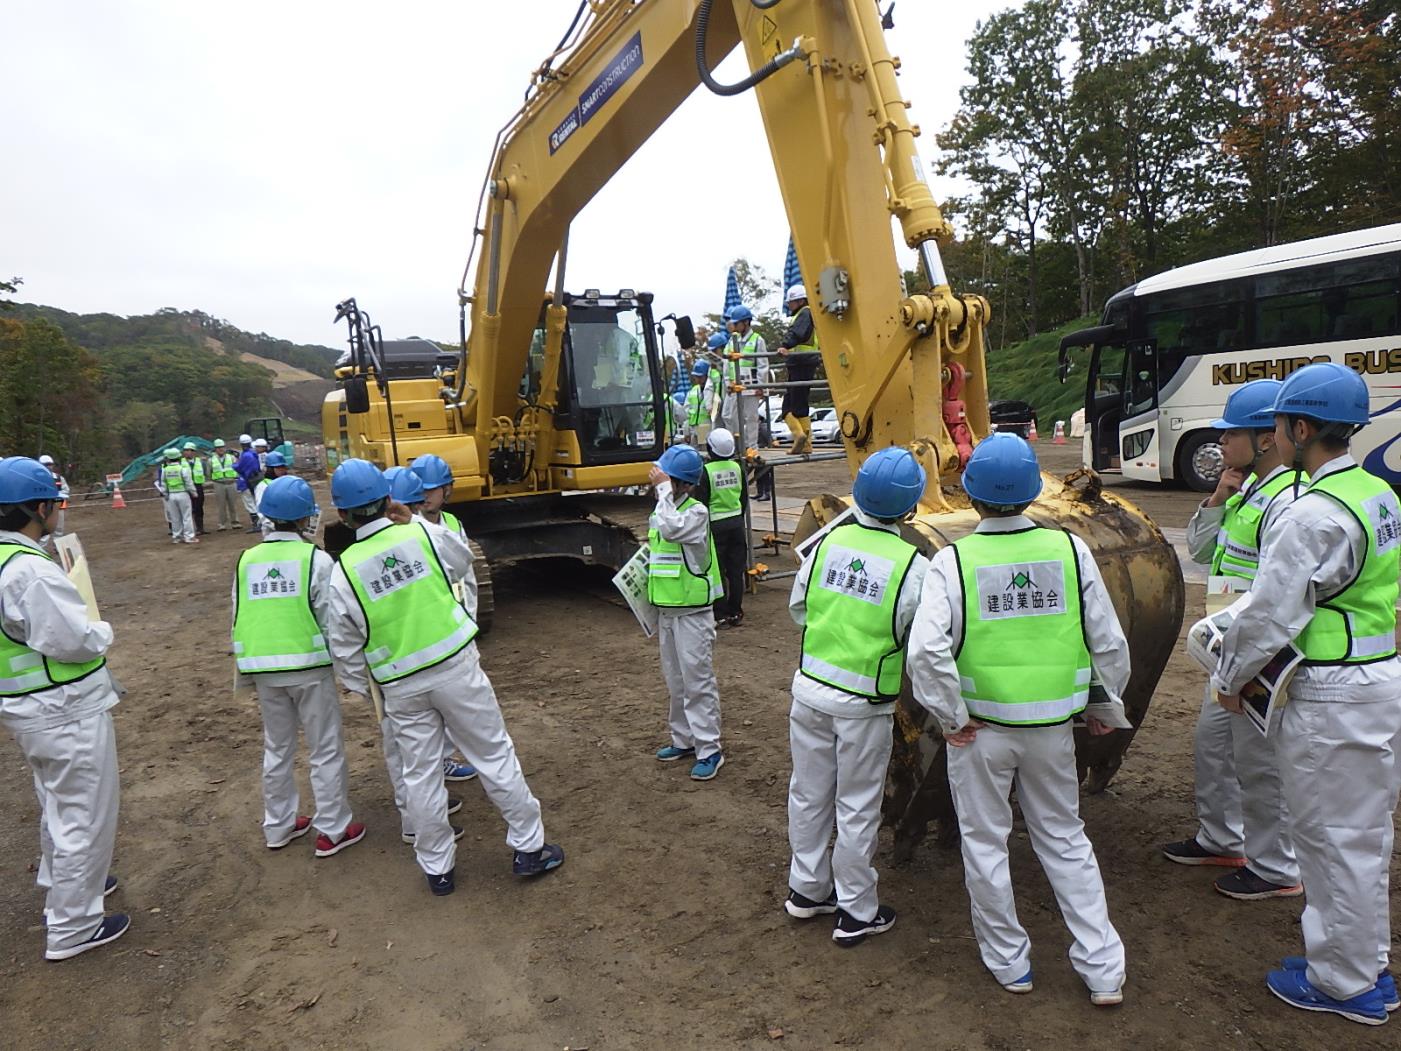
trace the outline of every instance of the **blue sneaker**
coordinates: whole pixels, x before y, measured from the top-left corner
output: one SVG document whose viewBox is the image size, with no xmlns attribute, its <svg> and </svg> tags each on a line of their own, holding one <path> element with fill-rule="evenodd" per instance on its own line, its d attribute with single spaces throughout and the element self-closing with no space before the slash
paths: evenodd
<svg viewBox="0 0 1401 1051">
<path fill-rule="evenodd" d="M 466 762 L 457 762 L 455 758 L 450 756 L 443 759 L 444 775 L 444 780 L 450 782 L 465 782 L 477 778 L 478 774 L 475 768 Z"/>
<path fill-rule="evenodd" d="M 1292 970 L 1271 971 L 1267 976 L 1267 986 L 1274 995 L 1290 1005 L 1310 1011 L 1336 1014 L 1361 1024 L 1382 1025 L 1389 1019 L 1381 992 L 1375 987 L 1347 1000 L 1337 1000 L 1313 986 L 1308 980 L 1304 972 Z"/>
<path fill-rule="evenodd" d="M 1031 969 L 1029 968 L 1025 975 L 1014 981 L 1001 984 L 1005 991 L 1016 994 L 1025 994 L 1033 991 L 1033 974 Z"/>
<path fill-rule="evenodd" d="M 438 875 L 426 874 L 426 879 L 431 892 L 435 896 L 444 896 L 452 894 L 455 889 L 455 869 L 451 869 L 446 873 Z"/>
<path fill-rule="evenodd" d="M 1401 1010 L 1401 995 L 1398 990 L 1394 976 L 1388 971 L 1383 971 L 1379 976 L 1375 988 L 1382 996 L 1385 1008 L 1389 1014 Z M 1307 970 L 1307 959 L 1303 956 L 1290 956 L 1283 959 L 1282 964 L 1284 970 L 1302 972 Z"/>
<path fill-rule="evenodd" d="M 659 749 L 656 753 L 656 760 L 663 762 L 673 762 L 695 755 L 695 747 L 681 748 L 672 745 L 668 745 Z"/>
<path fill-rule="evenodd" d="M 51 949 L 46 951 L 46 959 L 52 961 L 68 959 L 117 939 L 127 932 L 130 926 L 130 917 L 124 914 L 112 914 L 104 917 L 95 932 L 89 939 L 68 948 L 55 950 Z"/>
<path fill-rule="evenodd" d="M 691 780 L 702 781 L 708 781 L 715 778 L 719 770 L 724 764 L 725 760 L 722 753 L 718 752 L 703 759 L 698 760 L 692 768 L 690 774 Z"/>
<path fill-rule="evenodd" d="M 515 851 L 513 857 L 513 874 L 522 877 L 536 877 L 552 871 L 562 865 L 565 858 L 563 850 L 560 846 L 546 843 L 540 850 L 532 852 Z"/>
<path fill-rule="evenodd" d="M 108 875 L 105 880 L 103 894 L 103 898 L 115 892 L 120 886 L 118 878 L 112 875 Z"/>
</svg>

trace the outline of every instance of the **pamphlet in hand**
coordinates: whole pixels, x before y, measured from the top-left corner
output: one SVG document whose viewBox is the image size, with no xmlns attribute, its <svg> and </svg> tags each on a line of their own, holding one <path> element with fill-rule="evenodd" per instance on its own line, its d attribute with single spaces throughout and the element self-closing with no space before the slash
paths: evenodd
<svg viewBox="0 0 1401 1051">
<path fill-rule="evenodd" d="M 1288 685 L 1297 667 L 1303 659 L 1303 655 L 1293 644 L 1287 644 L 1241 689 L 1244 715 L 1261 734 L 1267 734 L 1273 714 L 1286 703 Z M 1223 637 L 1235 619 L 1235 607 L 1231 606 L 1198 621 L 1189 630 L 1187 638 L 1187 653 L 1211 674 L 1218 667 Z"/>
<path fill-rule="evenodd" d="M 86 605 L 89 621 L 96 622 L 101 619 L 96 600 L 88 564 L 79 538 L 74 533 L 55 538 L 55 548 L 61 567 L 77 588 Z"/>
<path fill-rule="evenodd" d="M 651 638 L 656 635 L 658 624 L 658 611 L 649 601 L 647 593 L 648 567 L 650 552 L 648 545 L 643 544 L 634 555 L 612 579 L 614 584 L 630 607 L 647 637 Z"/>
</svg>

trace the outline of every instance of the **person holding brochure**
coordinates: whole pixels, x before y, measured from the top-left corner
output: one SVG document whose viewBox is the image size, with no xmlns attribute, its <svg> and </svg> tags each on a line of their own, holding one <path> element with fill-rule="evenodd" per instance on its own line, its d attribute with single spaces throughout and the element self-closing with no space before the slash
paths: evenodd
<svg viewBox="0 0 1401 1051">
<path fill-rule="evenodd" d="M 1195 732 L 1196 803 L 1199 826 L 1194 837 L 1161 848 L 1170 861 L 1189 866 L 1223 866 L 1236 869 L 1213 882 L 1217 892 L 1242 901 L 1302 895 L 1272 736 L 1261 737 L 1242 717 L 1219 706 L 1208 686 Z M 1213 593 L 1247 592 L 1257 570 L 1260 549 L 1281 512 L 1292 503 L 1298 490 L 1299 473 L 1284 464 L 1274 436 L 1274 404 L 1281 382 L 1262 378 L 1242 385 L 1229 396 L 1222 418 L 1211 424 L 1222 431 L 1220 443 L 1225 466 L 1218 486 L 1193 515 L 1186 532 L 1192 559 L 1211 564 Z"/>
<path fill-rule="evenodd" d="M 1003 431 L 982 440 L 967 463 L 962 482 L 981 520 L 974 532 L 939 551 L 931 561 L 908 646 L 908 669 L 915 699 L 929 710 L 948 741 L 948 777 L 957 813 L 974 930 L 984 964 L 1008 993 L 1032 992 L 1031 943 L 1015 912 L 1007 845 L 1013 822 L 1009 796 L 1014 783 L 1027 831 L 1073 937 L 1070 959 L 1098 1007 L 1122 1003 L 1125 974 L 1125 948 L 1109 917 L 1101 873 L 1078 811 L 1079 790 L 1072 719 L 1082 714 L 1091 735 L 1129 726 L 1121 698 L 1130 674 L 1128 646 L 1093 556 L 1084 542 L 1066 531 L 1038 527 L 1024 512 L 1043 487 L 1036 456 L 1025 439 Z"/>
<path fill-rule="evenodd" d="M 1394 839 L 1393 816 L 1401 789 L 1401 666 L 1395 644 L 1398 571 L 1401 567 L 1401 506 L 1389 485 L 1365 471 L 1348 453 L 1349 439 L 1369 421 L 1369 389 L 1354 370 L 1328 361 L 1304 366 L 1285 379 L 1275 401 L 1276 441 L 1296 469 L 1307 469 L 1312 482 L 1271 528 L 1255 579 L 1222 640 L 1220 662 L 1210 681 L 1225 708 L 1240 710 L 1239 690 L 1291 640 L 1306 658 L 1292 679 L 1276 732 L 1279 764 L 1306 901 L 1301 923 L 1306 955 L 1288 958 L 1265 978 L 1270 992 L 1293 1006 L 1378 1026 L 1401 1005 L 1389 966 L 1390 931 L 1388 874 Z"/>
</svg>

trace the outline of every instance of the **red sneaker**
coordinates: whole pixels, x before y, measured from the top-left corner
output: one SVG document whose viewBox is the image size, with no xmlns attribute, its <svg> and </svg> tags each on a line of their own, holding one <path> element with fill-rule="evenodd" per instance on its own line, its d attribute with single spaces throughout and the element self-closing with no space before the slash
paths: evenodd
<svg viewBox="0 0 1401 1051">
<path fill-rule="evenodd" d="M 284 835 L 281 839 L 267 843 L 269 850 L 278 850 L 284 848 L 294 840 L 308 833 L 311 829 L 311 818 L 306 816 L 297 816 L 293 829 Z"/>
<path fill-rule="evenodd" d="M 354 845 L 364 838 L 366 831 L 365 824 L 358 822 L 351 822 L 341 837 L 335 843 L 324 833 L 318 834 L 316 843 L 315 856 L 319 858 L 331 856 L 350 846 Z"/>
</svg>

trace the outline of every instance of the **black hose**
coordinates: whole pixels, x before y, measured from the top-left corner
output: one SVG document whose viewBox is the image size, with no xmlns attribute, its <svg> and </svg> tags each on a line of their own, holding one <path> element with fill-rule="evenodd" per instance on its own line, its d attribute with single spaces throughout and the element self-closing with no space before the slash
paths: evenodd
<svg viewBox="0 0 1401 1051">
<path fill-rule="evenodd" d="M 696 56 L 698 73 L 703 84 L 713 93 L 723 96 L 734 96 L 746 92 L 798 57 L 799 53 L 795 48 L 782 53 L 745 79 L 732 85 L 724 85 L 715 80 L 707 64 L 706 51 L 709 18 L 714 0 L 702 0 L 696 19 Z M 750 0 L 758 6 L 763 7 L 757 0 Z"/>
</svg>

